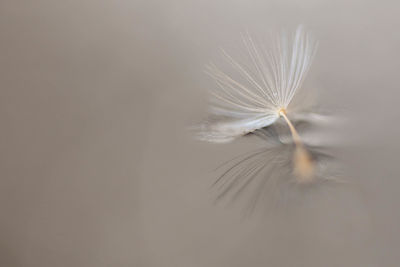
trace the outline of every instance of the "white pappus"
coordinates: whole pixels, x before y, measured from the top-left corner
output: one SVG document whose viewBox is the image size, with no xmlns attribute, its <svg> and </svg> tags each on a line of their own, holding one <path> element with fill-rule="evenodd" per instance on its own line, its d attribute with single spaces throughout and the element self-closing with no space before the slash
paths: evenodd
<svg viewBox="0 0 400 267">
<path fill-rule="evenodd" d="M 267 176 L 278 178 L 282 176 L 294 176 L 296 184 L 309 184 L 315 181 L 320 174 L 316 172 L 320 169 L 319 158 L 327 158 L 313 147 L 305 145 L 296 128 L 304 121 L 312 124 L 313 119 L 306 119 L 316 117 L 315 113 L 307 113 L 309 107 L 300 101 L 293 101 L 299 92 L 317 49 L 318 43 L 311 33 L 305 30 L 304 26 L 300 25 L 293 34 L 282 33 L 271 38 L 269 47 L 262 47 L 247 34 L 242 35 L 243 43 L 246 49 L 248 64 L 236 60 L 227 53 L 222 51 L 224 58 L 229 64 L 231 71 L 223 71 L 213 64 L 208 65 L 206 71 L 215 81 L 216 86 L 210 89 L 210 114 L 208 119 L 196 129 L 196 135 L 199 139 L 211 142 L 224 143 L 230 142 L 240 137 L 253 133 L 267 141 L 266 146 L 250 156 L 245 156 L 226 171 L 221 176 L 216 182 L 222 184 L 219 196 L 223 196 L 236 186 L 239 193 L 246 185 L 263 171 L 268 171 Z M 289 143 L 285 134 L 270 134 L 279 132 L 283 125 L 289 133 Z M 247 164 L 244 168 L 240 168 L 240 164 Z M 233 177 L 230 181 L 227 176 Z M 292 167 L 287 168 L 288 164 Z M 242 180 L 241 186 L 239 180 Z"/>
</svg>

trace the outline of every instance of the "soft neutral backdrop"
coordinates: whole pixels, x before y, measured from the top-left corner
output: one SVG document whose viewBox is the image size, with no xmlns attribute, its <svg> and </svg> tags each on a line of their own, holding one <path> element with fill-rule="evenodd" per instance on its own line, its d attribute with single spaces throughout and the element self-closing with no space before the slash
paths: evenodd
<svg viewBox="0 0 400 267">
<path fill-rule="evenodd" d="M 187 1 L 179 0 L 138 1 L 118 0 L 27 1 L 1 0 L 0 5 L 0 214 L 0 266 L 51 267 L 55 266 L 76 267 L 129 266 L 142 267 L 326 266 L 398 266 L 400 243 L 400 216 L 398 205 L 400 199 L 399 140 L 399 75 L 400 63 L 399 4 L 395 1 L 266 0 L 262 1 L 226 0 Z M 305 24 L 320 40 L 319 50 L 305 85 L 319 89 L 321 104 L 344 115 L 349 123 L 337 131 L 346 140 L 338 149 L 352 184 L 328 192 L 316 191 L 314 196 L 288 208 L 284 212 L 274 211 L 267 216 L 244 219 L 238 210 L 213 205 L 209 187 L 214 178 L 211 170 L 220 163 L 244 151 L 248 145 L 240 142 L 226 146 L 195 142 L 185 128 L 201 118 L 206 108 L 206 88 L 212 84 L 203 72 L 205 64 L 217 56 L 219 47 L 233 47 L 239 40 L 240 32 L 247 29 L 258 34 L 281 27 L 291 29 L 300 23 Z"/>
</svg>

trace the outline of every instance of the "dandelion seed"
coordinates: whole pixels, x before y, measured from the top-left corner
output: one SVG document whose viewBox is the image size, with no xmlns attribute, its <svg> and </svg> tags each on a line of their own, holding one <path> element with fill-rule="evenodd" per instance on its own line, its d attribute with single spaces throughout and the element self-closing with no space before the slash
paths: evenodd
<svg viewBox="0 0 400 267">
<path fill-rule="evenodd" d="M 215 81 L 217 86 L 210 90 L 212 96 L 211 101 L 211 118 L 201 126 L 197 137 L 204 140 L 214 142 L 229 142 L 237 138 L 274 124 L 281 119 L 285 121 L 290 131 L 295 148 L 292 157 L 293 171 L 298 183 L 308 183 L 314 180 L 315 172 L 315 163 L 295 127 L 289 118 L 295 110 L 301 110 L 301 107 L 294 107 L 292 101 L 299 89 L 309 69 L 317 47 L 317 43 L 310 33 L 306 31 L 303 26 L 299 26 L 293 35 L 289 37 L 284 33 L 274 39 L 270 48 L 261 48 L 248 34 L 242 35 L 243 43 L 247 51 L 247 55 L 251 65 L 247 66 L 238 62 L 226 52 L 222 51 L 225 59 L 239 76 L 234 78 L 232 74 L 227 74 L 211 63 L 207 68 L 207 72 Z M 256 161 L 251 168 L 239 173 L 239 176 L 255 177 L 259 172 L 266 168 L 262 161 Z"/>
</svg>

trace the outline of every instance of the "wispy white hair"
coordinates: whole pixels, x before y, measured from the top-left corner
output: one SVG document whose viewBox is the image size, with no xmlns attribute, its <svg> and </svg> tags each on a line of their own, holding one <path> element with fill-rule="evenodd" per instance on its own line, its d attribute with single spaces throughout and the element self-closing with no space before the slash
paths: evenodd
<svg viewBox="0 0 400 267">
<path fill-rule="evenodd" d="M 237 75 L 236 77 L 221 70 L 213 64 L 207 65 L 207 72 L 215 81 L 217 85 L 210 90 L 211 96 L 210 119 L 200 126 L 197 136 L 200 139 L 213 142 L 228 142 L 238 137 L 272 124 L 279 118 L 280 110 L 286 110 L 302 83 L 309 69 L 317 47 L 317 42 L 310 33 L 305 30 L 303 26 L 298 26 L 295 32 L 289 35 L 283 32 L 271 40 L 271 44 L 267 47 L 262 47 L 253 40 L 248 33 L 241 36 L 246 50 L 248 59 L 252 65 L 240 63 L 223 51 L 224 58 L 231 66 Z"/>
</svg>

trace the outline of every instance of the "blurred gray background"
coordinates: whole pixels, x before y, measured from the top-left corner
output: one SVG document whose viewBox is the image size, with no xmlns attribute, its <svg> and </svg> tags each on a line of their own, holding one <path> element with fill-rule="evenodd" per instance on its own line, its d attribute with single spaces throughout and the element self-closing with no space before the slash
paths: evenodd
<svg viewBox="0 0 400 267">
<path fill-rule="evenodd" d="M 86 267 L 117 266 L 152 267 L 335 266 L 400 266 L 400 214 L 398 206 L 400 199 L 399 140 L 400 128 L 397 124 L 399 117 L 400 22 L 398 1 L 265 0 L 261 1 L 227 0 L 185 1 L 181 0 L 133 1 L 78 0 L 64 1 L 45 0 L 27 1 L 1 0 L 0 5 L 0 149 L 0 266 L 23 266 L 42 267 L 65 266 Z M 338 130 L 346 141 L 339 149 L 351 184 L 329 192 L 317 192 L 309 199 L 282 212 L 276 212 L 266 217 L 243 219 L 237 209 L 214 206 L 208 188 L 214 177 L 211 170 L 220 163 L 244 151 L 247 144 L 239 143 L 219 146 L 194 141 L 184 128 L 200 119 L 206 108 L 206 90 L 211 84 L 204 72 L 204 65 L 217 56 L 219 47 L 232 47 L 240 38 L 240 32 L 247 29 L 258 34 L 281 27 L 293 28 L 300 23 L 305 24 L 320 40 L 319 50 L 305 85 L 319 89 L 322 105 L 339 111 L 351 122 Z"/>
</svg>

